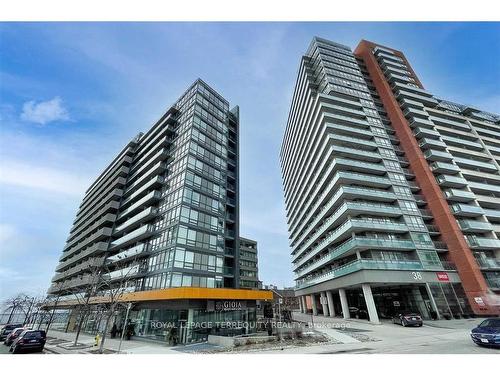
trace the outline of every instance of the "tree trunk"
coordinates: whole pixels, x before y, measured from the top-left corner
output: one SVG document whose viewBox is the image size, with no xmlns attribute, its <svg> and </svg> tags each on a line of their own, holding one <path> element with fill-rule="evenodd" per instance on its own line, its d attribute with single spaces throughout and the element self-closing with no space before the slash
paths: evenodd
<svg viewBox="0 0 500 375">
<path fill-rule="evenodd" d="M 16 308 L 18 308 L 13 306 L 8 319 L 7 323 L 8 325 L 11 321 L 11 319 L 15 310 Z"/>
<path fill-rule="evenodd" d="M 103 334 L 100 345 L 99 349 L 99 353 L 102 354 L 104 349 L 104 344 L 108 328 L 109 322 L 110 321 L 113 314 L 111 311 L 106 317 L 106 320 Z"/>
<path fill-rule="evenodd" d="M 81 316 L 81 318 L 78 323 L 76 335 L 75 340 L 73 344 L 73 346 L 76 346 L 78 342 L 78 339 L 80 334 L 84 319 L 85 319 L 86 315 L 84 312 Z"/>
</svg>

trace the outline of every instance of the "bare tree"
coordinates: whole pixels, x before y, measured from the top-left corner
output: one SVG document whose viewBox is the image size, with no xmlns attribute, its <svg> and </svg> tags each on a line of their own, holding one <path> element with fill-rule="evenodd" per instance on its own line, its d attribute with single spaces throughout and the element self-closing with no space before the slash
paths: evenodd
<svg viewBox="0 0 500 375">
<path fill-rule="evenodd" d="M 98 266 L 92 266 L 88 268 L 88 273 L 79 277 L 80 282 L 86 279 L 81 286 L 79 285 L 73 287 L 65 288 L 65 290 L 69 292 L 75 301 L 75 305 L 78 309 L 78 322 L 77 329 L 73 346 L 77 346 L 83 323 L 91 311 L 92 299 L 94 297 L 99 286 L 99 281 L 102 274 L 102 268 Z"/>
<path fill-rule="evenodd" d="M 132 266 L 122 269 L 120 274 L 115 278 L 104 276 L 102 277 L 100 286 L 104 292 L 103 295 L 105 301 L 103 307 L 105 322 L 102 339 L 100 343 L 99 352 L 102 354 L 104 350 L 104 344 L 110 321 L 114 315 L 118 312 L 120 308 L 124 308 L 126 305 L 122 297 L 128 292 L 132 282 L 131 279 L 139 272 L 141 272 L 143 265 L 136 262 L 135 256 L 131 261 Z M 104 265 L 106 272 L 107 276 L 109 272 L 109 264 Z"/>
<path fill-rule="evenodd" d="M 7 323 L 8 325 L 11 321 L 13 316 L 16 311 L 21 311 L 24 315 L 24 320 L 23 324 L 25 324 L 33 302 L 33 297 L 29 296 L 25 293 L 21 293 L 17 295 L 6 300 L 4 303 L 7 307 L 7 311 L 9 309 L 11 310 L 9 316 Z"/>
</svg>

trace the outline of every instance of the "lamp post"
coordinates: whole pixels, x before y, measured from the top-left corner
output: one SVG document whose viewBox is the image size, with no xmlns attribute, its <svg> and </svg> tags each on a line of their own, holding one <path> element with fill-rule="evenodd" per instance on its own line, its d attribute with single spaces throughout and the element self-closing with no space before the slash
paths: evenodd
<svg viewBox="0 0 500 375">
<path fill-rule="evenodd" d="M 127 308 L 124 325 L 123 326 L 120 339 L 118 350 L 118 354 L 120 353 L 123 339 L 129 314 L 130 310 L 132 307 L 132 303 L 130 302 L 128 303 L 127 304 Z"/>
</svg>

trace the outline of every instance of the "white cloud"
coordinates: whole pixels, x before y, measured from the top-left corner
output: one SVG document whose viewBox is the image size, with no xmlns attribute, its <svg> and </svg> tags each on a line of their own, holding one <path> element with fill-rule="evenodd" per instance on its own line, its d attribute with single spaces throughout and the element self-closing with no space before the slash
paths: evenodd
<svg viewBox="0 0 500 375">
<path fill-rule="evenodd" d="M 81 196 L 89 183 L 89 177 L 83 176 L 59 169 L 43 167 L 27 163 L 5 160 L 0 164 L 0 184 L 4 184 L 37 189 L 73 196 Z"/>
<path fill-rule="evenodd" d="M 52 100 L 38 102 L 30 101 L 24 103 L 21 115 L 21 119 L 25 121 L 32 122 L 44 125 L 50 122 L 68 120 L 70 119 L 68 111 L 63 107 L 62 100 L 60 97 L 54 97 Z"/>
</svg>

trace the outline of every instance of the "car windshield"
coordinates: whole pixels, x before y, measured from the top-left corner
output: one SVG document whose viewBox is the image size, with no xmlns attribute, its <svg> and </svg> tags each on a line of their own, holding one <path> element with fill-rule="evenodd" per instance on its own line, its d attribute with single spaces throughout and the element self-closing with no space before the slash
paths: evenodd
<svg viewBox="0 0 500 375">
<path fill-rule="evenodd" d="M 481 327 L 491 327 L 500 328 L 500 319 L 488 319 L 484 321 L 478 326 Z"/>
</svg>

